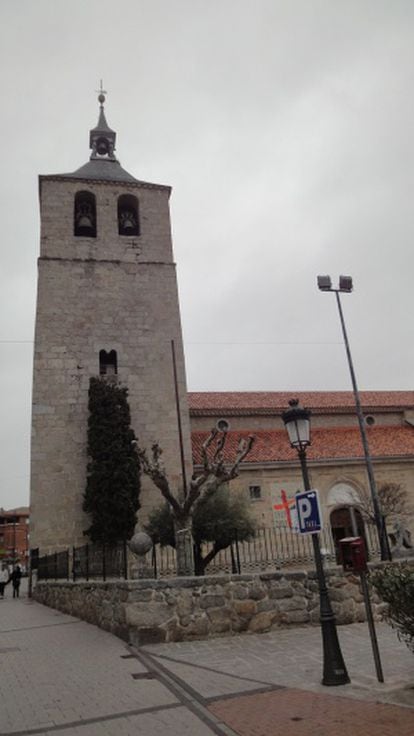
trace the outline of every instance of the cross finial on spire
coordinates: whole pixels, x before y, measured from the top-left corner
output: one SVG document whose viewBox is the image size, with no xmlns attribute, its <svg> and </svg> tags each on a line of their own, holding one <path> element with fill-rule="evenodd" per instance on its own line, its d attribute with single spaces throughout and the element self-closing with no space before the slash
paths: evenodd
<svg viewBox="0 0 414 736">
<path fill-rule="evenodd" d="M 98 102 L 99 100 L 101 107 L 105 101 L 105 95 L 107 95 L 107 91 L 103 88 L 103 81 L 101 78 L 100 83 L 100 89 L 95 91 L 98 92 L 99 92 L 98 98 Z"/>
</svg>

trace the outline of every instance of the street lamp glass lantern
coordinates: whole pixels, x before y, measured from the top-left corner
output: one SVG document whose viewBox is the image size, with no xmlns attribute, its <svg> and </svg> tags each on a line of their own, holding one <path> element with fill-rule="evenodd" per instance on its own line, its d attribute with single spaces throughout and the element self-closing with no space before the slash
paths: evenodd
<svg viewBox="0 0 414 736">
<path fill-rule="evenodd" d="M 310 411 L 300 406 L 298 399 L 292 399 L 289 403 L 291 408 L 282 413 L 282 418 L 288 433 L 290 443 L 292 447 L 298 450 L 302 450 L 310 445 Z"/>
</svg>

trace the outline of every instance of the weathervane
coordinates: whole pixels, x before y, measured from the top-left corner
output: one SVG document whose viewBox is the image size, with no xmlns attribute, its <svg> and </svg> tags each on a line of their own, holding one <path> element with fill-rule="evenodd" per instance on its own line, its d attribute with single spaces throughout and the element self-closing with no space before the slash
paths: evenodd
<svg viewBox="0 0 414 736">
<path fill-rule="evenodd" d="M 100 89 L 95 91 L 99 93 L 98 98 L 98 100 L 102 106 L 105 101 L 105 95 L 107 95 L 107 91 L 103 89 L 103 81 L 101 78 L 100 83 Z"/>
</svg>

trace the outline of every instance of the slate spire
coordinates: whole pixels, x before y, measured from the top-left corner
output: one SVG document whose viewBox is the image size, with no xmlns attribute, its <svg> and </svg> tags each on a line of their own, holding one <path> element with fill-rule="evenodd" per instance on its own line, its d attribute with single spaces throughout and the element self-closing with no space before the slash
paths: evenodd
<svg viewBox="0 0 414 736">
<path fill-rule="evenodd" d="M 104 160 L 115 161 L 117 160 L 114 154 L 116 138 L 116 132 L 109 127 L 105 116 L 104 105 L 106 92 L 102 88 L 102 81 L 101 88 L 98 100 L 100 104 L 99 119 L 96 127 L 90 130 L 90 141 L 89 145 L 92 150 L 90 160 Z"/>
</svg>

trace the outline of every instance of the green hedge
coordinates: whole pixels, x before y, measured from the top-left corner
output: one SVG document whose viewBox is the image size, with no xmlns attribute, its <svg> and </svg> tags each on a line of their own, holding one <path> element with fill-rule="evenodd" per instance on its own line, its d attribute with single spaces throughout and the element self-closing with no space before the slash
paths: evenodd
<svg viewBox="0 0 414 736">
<path fill-rule="evenodd" d="M 397 632 L 399 639 L 405 642 L 409 649 L 414 652 L 414 566 L 406 563 L 403 562 L 386 566 L 375 570 L 370 573 L 370 582 L 381 599 L 389 605 L 384 614 L 384 618 Z"/>
</svg>

